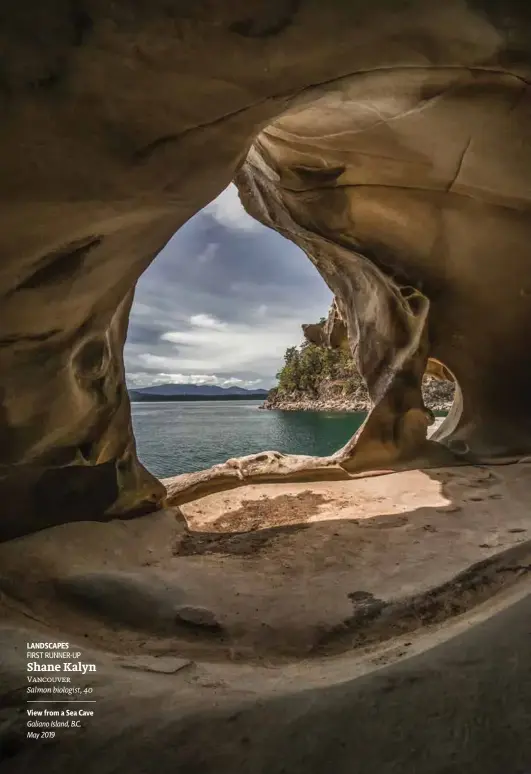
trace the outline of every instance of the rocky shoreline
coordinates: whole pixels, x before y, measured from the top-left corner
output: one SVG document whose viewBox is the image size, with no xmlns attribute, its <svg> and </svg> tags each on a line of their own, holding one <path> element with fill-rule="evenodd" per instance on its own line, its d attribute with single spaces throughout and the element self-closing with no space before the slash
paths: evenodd
<svg viewBox="0 0 531 774">
<path fill-rule="evenodd" d="M 268 410 L 297 411 L 322 411 L 345 412 L 364 412 L 368 411 L 370 407 L 370 403 L 363 401 L 355 401 L 344 399 L 311 399 L 303 397 L 301 398 L 294 398 L 267 400 L 260 406 L 261 409 Z"/>
<path fill-rule="evenodd" d="M 315 398 L 305 394 L 300 394 L 285 395 L 277 392 L 272 398 L 267 398 L 260 408 L 265 410 L 302 411 L 359 412 L 370 411 L 371 405 L 365 390 L 359 390 L 357 394 L 349 396 L 332 394 L 328 391 Z M 423 389 L 424 404 L 433 411 L 446 412 L 450 410 L 453 401 L 454 385 L 447 381 L 428 376 L 424 378 Z"/>
</svg>

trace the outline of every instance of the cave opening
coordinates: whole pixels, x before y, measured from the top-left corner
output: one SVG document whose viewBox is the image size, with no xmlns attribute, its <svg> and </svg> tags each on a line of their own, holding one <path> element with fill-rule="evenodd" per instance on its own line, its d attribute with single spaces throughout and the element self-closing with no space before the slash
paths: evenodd
<svg viewBox="0 0 531 774">
<path fill-rule="evenodd" d="M 335 447 L 325 432 L 320 444 L 317 422 L 298 422 L 286 415 L 267 416 L 242 403 L 252 400 L 254 409 L 264 403 L 268 390 L 274 386 L 287 348 L 300 344 L 302 322 L 326 315 L 331 301 L 330 290 L 299 248 L 245 213 L 233 184 L 185 225 L 160 253 L 138 281 L 131 310 L 124 356 L 126 378 L 132 403 L 132 414 L 139 458 L 159 478 L 211 467 L 228 459 L 272 448 L 304 454 L 330 453 L 347 439 L 344 431 Z M 329 430 L 337 436 L 339 428 L 336 421 Z M 201 395 L 208 404 L 198 405 Z M 145 405 L 148 400 L 159 405 Z"/>
<path fill-rule="evenodd" d="M 20 219 L 12 218 L 11 246 L 24 245 L 15 273 L 6 274 L 3 358 L 7 379 L 4 386 L 3 492 L 12 503 L 2 528 L 8 536 L 71 518 L 72 502 L 80 497 L 79 518 L 124 515 L 155 508 L 165 500 L 164 488 L 137 461 L 126 390 L 122 351 L 136 282 L 180 222 L 185 232 L 191 216 L 213 199 L 231 178 L 245 210 L 257 221 L 290 240 L 308 256 L 335 299 L 336 326 L 353 350 L 374 407 L 360 434 L 336 454 L 310 461 L 282 458 L 282 463 L 265 463 L 266 478 L 300 476 L 304 467 L 317 475 L 342 475 L 371 470 L 472 462 L 515 461 L 527 455 L 531 444 L 531 422 L 528 405 L 531 372 L 521 334 L 529 322 L 528 224 L 521 145 L 512 146 L 496 191 L 487 182 L 500 139 L 512 129 L 526 105 L 521 79 L 513 74 L 459 67 L 415 67 L 356 72 L 301 91 L 287 101 L 279 99 L 244 118 L 230 117 L 216 160 L 219 176 L 205 167 L 184 204 L 169 183 L 160 197 L 147 196 L 128 206 L 119 192 L 101 203 L 72 200 L 65 208 L 64 233 L 55 236 L 57 217 L 51 205 L 40 217 L 41 226 L 29 235 Z M 430 419 L 422 399 L 422 381 L 428 362 L 443 362 L 459 383 L 459 398 L 443 430 L 426 440 Z M 141 190 L 151 191 L 175 154 L 180 157 L 169 136 L 166 142 L 147 145 L 135 173 Z M 495 103 L 501 118 L 477 135 L 480 118 Z M 217 247 L 208 244 L 195 263 L 215 280 L 208 266 Z M 168 326 L 162 335 L 185 347 L 183 336 Z M 227 480 L 245 478 L 245 465 L 228 469 Z M 40 400 L 17 398 L 38 382 Z M 506 115 L 503 107 L 509 95 L 518 96 L 515 109 Z M 442 123 L 452 125 L 451 142 L 437 129 Z M 204 475 L 201 484 L 189 483 L 195 495 L 209 486 Z M 197 313 L 201 325 L 216 325 L 216 319 Z M 214 472 L 215 487 L 222 486 L 220 470 Z M 479 177 L 474 158 L 483 159 Z M 214 123 L 206 134 L 222 130 Z M 104 279 L 112 265 L 113 281 Z M 93 172 L 89 164 L 79 174 Z M 253 475 L 262 475 L 253 462 Z"/>
</svg>

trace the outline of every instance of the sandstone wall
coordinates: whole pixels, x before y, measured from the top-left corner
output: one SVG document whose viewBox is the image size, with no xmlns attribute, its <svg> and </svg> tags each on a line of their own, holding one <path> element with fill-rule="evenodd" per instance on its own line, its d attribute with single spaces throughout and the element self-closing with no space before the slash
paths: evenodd
<svg viewBox="0 0 531 774">
<path fill-rule="evenodd" d="M 0 480 L 1 538 L 74 519 L 103 518 L 158 507 L 165 491 L 137 461 L 124 382 L 122 351 L 135 281 L 174 232 L 236 177 L 248 210 L 302 246 L 338 297 L 377 408 L 366 432 L 374 463 L 414 457 L 426 438 L 419 386 L 427 356 L 436 357 L 454 372 L 464 397 L 463 413 L 453 423 L 454 447 L 488 457 L 526 453 L 531 445 L 529 331 L 531 318 L 529 87 L 531 12 L 524 4 L 468 0 L 359 3 L 267 0 L 113 2 L 56 0 L 38 5 L 10 4 L 1 11 L 0 237 L 2 261 L 0 272 Z M 357 467 L 371 462 L 358 446 Z"/>
</svg>

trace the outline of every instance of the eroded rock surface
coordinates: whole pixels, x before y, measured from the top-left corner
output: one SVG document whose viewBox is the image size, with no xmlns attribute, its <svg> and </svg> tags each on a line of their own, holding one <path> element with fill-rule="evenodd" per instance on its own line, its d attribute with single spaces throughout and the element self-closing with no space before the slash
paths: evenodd
<svg viewBox="0 0 531 774">
<path fill-rule="evenodd" d="M 529 292 L 531 277 L 528 245 L 530 196 L 527 171 L 531 160 L 531 146 L 525 139 L 508 146 L 530 114 L 529 88 L 524 71 L 502 72 L 503 68 L 462 60 L 459 67 L 426 66 L 370 68 L 313 92 L 260 133 L 236 179 L 247 210 L 303 247 L 337 297 L 336 306 L 322 330 L 306 330 L 309 337 L 330 343 L 343 333 L 353 346 L 375 407 L 360 437 L 349 447 L 347 464 L 358 469 L 370 458 L 394 463 L 425 447 L 426 428 L 420 382 L 431 357 L 439 370 L 451 373 L 459 386 L 458 401 L 450 421 L 441 430 L 437 439 L 472 458 L 493 459 L 526 453 L 531 443 L 531 372 L 521 331 L 531 323 Z"/>
<path fill-rule="evenodd" d="M 269 0 L 129 3 L 59 2 L 34 7 L 13 3 L 1 12 L 1 176 L 0 365 L 1 372 L 0 463 L 1 538 L 76 519 L 103 518 L 157 508 L 165 490 L 137 461 L 124 382 L 122 351 L 135 281 L 173 233 L 235 177 L 249 212 L 303 246 L 335 294 L 376 408 L 361 434 L 342 454 L 344 470 L 360 470 L 440 455 L 425 439 L 428 420 L 419 389 L 428 357 L 437 359 L 456 376 L 464 401 L 439 436 L 453 451 L 480 459 L 528 454 L 531 446 L 529 331 L 531 316 L 529 85 L 531 10 L 523 3 L 468 0 L 359 3 Z"/>
<path fill-rule="evenodd" d="M 182 507 L 183 520 L 170 510 L 132 520 L 61 525 L 0 544 L 0 759 L 2 774 L 94 774 L 95 768 L 112 774 L 158 772 L 250 774 L 395 773 L 436 774 L 457 771 L 485 774 L 525 770 L 531 750 L 529 731 L 531 604 L 530 486 L 527 465 L 419 470 L 331 483 L 258 485 L 227 494 L 216 494 Z M 81 718 L 82 728 L 55 728 L 55 740 L 28 738 L 33 718 L 27 690 L 49 687 L 33 683 L 27 669 L 28 642 L 65 641 L 96 669 L 66 687 L 92 691 L 94 717 Z"/>
<path fill-rule="evenodd" d="M 379 1 L 261 0 L 54 2 L 10 3 L 0 10 L 1 196 L 0 219 L 0 539 L 57 525 L 0 546 L 1 663 L 0 756 L 3 771 L 93 774 L 95 763 L 109 772 L 189 772 L 255 774 L 336 774 L 465 771 L 471 774 L 523 771 L 529 767 L 529 478 L 526 465 L 432 471 L 435 459 L 529 456 L 531 441 L 528 335 L 531 314 L 529 86 L 531 75 L 531 8 L 518 0 Z M 159 507 L 166 490 L 137 463 L 121 354 L 136 279 L 174 232 L 236 177 L 247 209 L 303 247 L 333 290 L 376 408 L 358 438 L 330 459 L 290 458 L 270 451 L 167 483 L 174 504 L 232 486 L 321 478 L 325 483 L 304 499 L 305 524 L 294 525 L 285 542 L 276 523 L 258 557 L 224 556 L 231 537 L 204 534 L 235 516 L 234 502 L 214 520 L 195 503 L 178 509 L 127 522 L 113 518 Z M 87 682 L 98 693 L 97 717 L 83 732 L 40 745 L 27 737 L 27 641 L 59 634 L 99 663 Z M 427 442 L 420 382 L 430 357 L 455 376 L 464 400 L 439 434 L 443 444 Z M 265 655 L 291 652 L 294 661 L 281 669 L 248 666 L 259 645 Z M 413 466 L 422 459 L 430 470 L 351 481 L 357 471 Z M 361 634 L 384 646 L 352 654 Z M 337 657 L 300 660 L 309 647 Z M 404 624 L 405 635 L 387 642 L 388 634 Z M 247 563 L 254 560 L 264 570 L 253 578 Z M 239 518 L 249 517 L 249 505 L 239 504 Z M 423 617 L 436 626 L 418 633 Z M 383 553 L 395 558 L 381 572 Z M 292 484 L 278 496 L 295 498 Z"/>
</svg>

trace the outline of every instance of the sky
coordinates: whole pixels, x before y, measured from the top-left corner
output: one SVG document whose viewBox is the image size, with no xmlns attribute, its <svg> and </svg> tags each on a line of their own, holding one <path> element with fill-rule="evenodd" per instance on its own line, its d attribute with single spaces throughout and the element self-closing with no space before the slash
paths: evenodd
<svg viewBox="0 0 531 774">
<path fill-rule="evenodd" d="M 239 200 L 236 188 L 231 184 L 221 195 L 186 223 L 172 238 L 139 280 L 131 313 L 125 352 L 128 387 L 140 387 L 164 383 L 182 383 L 232 385 L 250 388 L 268 388 L 276 384 L 275 375 L 281 366 L 286 348 L 302 342 L 301 324 L 317 321 L 328 313 L 332 294 L 305 254 L 288 240 L 258 223 L 245 212 Z"/>
</svg>

